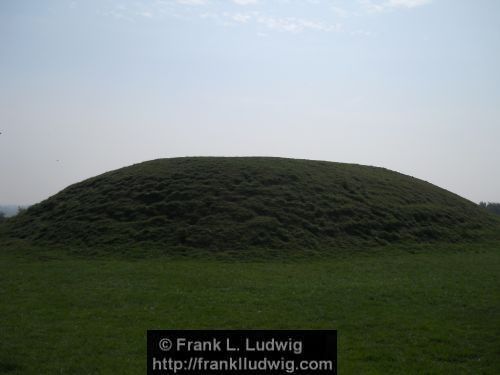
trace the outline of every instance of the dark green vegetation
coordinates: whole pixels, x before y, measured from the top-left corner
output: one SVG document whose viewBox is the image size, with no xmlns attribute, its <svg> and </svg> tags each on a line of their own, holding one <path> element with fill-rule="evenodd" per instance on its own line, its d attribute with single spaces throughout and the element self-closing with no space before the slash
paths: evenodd
<svg viewBox="0 0 500 375">
<path fill-rule="evenodd" d="M 93 257 L 71 255 L 67 252 L 16 245 L 1 248 L 0 256 L 0 374 L 145 374 L 146 330 L 156 328 L 335 328 L 339 330 L 339 369 L 341 374 L 500 374 L 500 368 L 500 252 L 497 244 L 456 245 L 422 245 L 400 249 L 388 247 L 381 249 L 340 251 L 325 257 L 275 259 L 266 261 L 220 261 L 209 256 L 194 258 L 121 259 L 115 256 Z"/>
<path fill-rule="evenodd" d="M 73 185 L 7 222 L 7 229 L 11 236 L 45 243 L 90 246 L 139 244 L 169 248 L 233 249 L 268 248 L 332 249 L 340 246 L 373 245 L 408 242 L 447 241 L 457 242 L 481 237 L 498 222 L 492 215 L 465 199 L 423 181 L 385 169 L 349 164 L 276 158 L 221 158 L 208 157 L 164 159 L 151 161 L 109 172 Z"/>
</svg>

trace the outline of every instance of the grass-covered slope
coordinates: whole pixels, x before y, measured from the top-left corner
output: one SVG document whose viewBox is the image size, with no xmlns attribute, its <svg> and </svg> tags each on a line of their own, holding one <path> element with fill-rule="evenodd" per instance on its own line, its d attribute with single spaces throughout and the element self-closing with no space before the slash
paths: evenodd
<svg viewBox="0 0 500 375">
<path fill-rule="evenodd" d="M 215 157 L 192 157 L 153 160 L 106 173 L 70 186 L 59 193 L 29 209 L 6 223 L 10 236 L 43 242 L 80 245 L 131 245 L 144 243 L 169 247 L 224 248 L 239 249 L 253 247 L 289 247 L 312 248 L 352 244 L 442 240 L 457 241 L 473 238 L 497 223 L 493 217 L 472 203 L 456 195 L 421 180 L 381 168 L 328 162 L 262 157 L 229 158 Z"/>
</svg>

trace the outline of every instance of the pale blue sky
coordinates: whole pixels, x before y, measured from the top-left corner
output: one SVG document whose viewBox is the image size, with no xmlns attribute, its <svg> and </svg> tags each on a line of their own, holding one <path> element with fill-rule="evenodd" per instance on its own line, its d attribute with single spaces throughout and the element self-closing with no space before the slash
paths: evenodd
<svg viewBox="0 0 500 375">
<path fill-rule="evenodd" d="M 198 155 L 264 155 L 327 160 L 381 166 L 421 178 L 472 200 L 500 201 L 500 0 L 375 0 L 371 1 L 297 0 L 210 0 L 116 1 L 112 0 L 48 1 L 2 0 L 0 8 L 0 203 L 31 204 L 46 198 L 70 184 L 106 171 L 153 158 Z"/>
</svg>

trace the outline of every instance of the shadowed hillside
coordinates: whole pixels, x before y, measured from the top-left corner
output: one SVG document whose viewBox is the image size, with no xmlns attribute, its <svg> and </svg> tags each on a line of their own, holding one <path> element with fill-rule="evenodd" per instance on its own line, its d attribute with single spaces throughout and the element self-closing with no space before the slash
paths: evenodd
<svg viewBox="0 0 500 375">
<path fill-rule="evenodd" d="M 351 164 L 278 158 L 254 157 L 229 158 L 217 157 L 190 157 L 149 161 L 106 173 L 73 185 L 6 222 L 7 232 L 13 237 L 58 244 L 91 245 L 128 245 L 143 244 L 179 247 L 238 249 L 253 247 L 281 248 L 286 247 L 315 248 L 356 244 L 383 244 L 389 242 L 446 240 L 457 241 L 475 238 L 497 223 L 494 217 L 467 200 L 424 181 L 385 169 Z"/>
</svg>

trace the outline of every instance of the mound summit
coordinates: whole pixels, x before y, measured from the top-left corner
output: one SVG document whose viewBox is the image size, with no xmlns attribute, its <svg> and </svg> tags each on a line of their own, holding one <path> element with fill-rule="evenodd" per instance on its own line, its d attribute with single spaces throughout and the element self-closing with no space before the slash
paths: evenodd
<svg viewBox="0 0 500 375">
<path fill-rule="evenodd" d="M 493 217 L 468 200 L 421 180 L 382 168 L 330 162 L 264 157 L 187 157 L 148 161 L 105 173 L 72 185 L 7 222 L 7 230 L 10 236 L 45 243 L 85 245 L 132 245 L 143 244 L 173 247 L 227 249 L 241 249 L 254 247 L 275 248 L 317 248 L 365 243 L 373 244 L 409 241 L 458 241 L 474 238 L 494 223 Z"/>
</svg>

